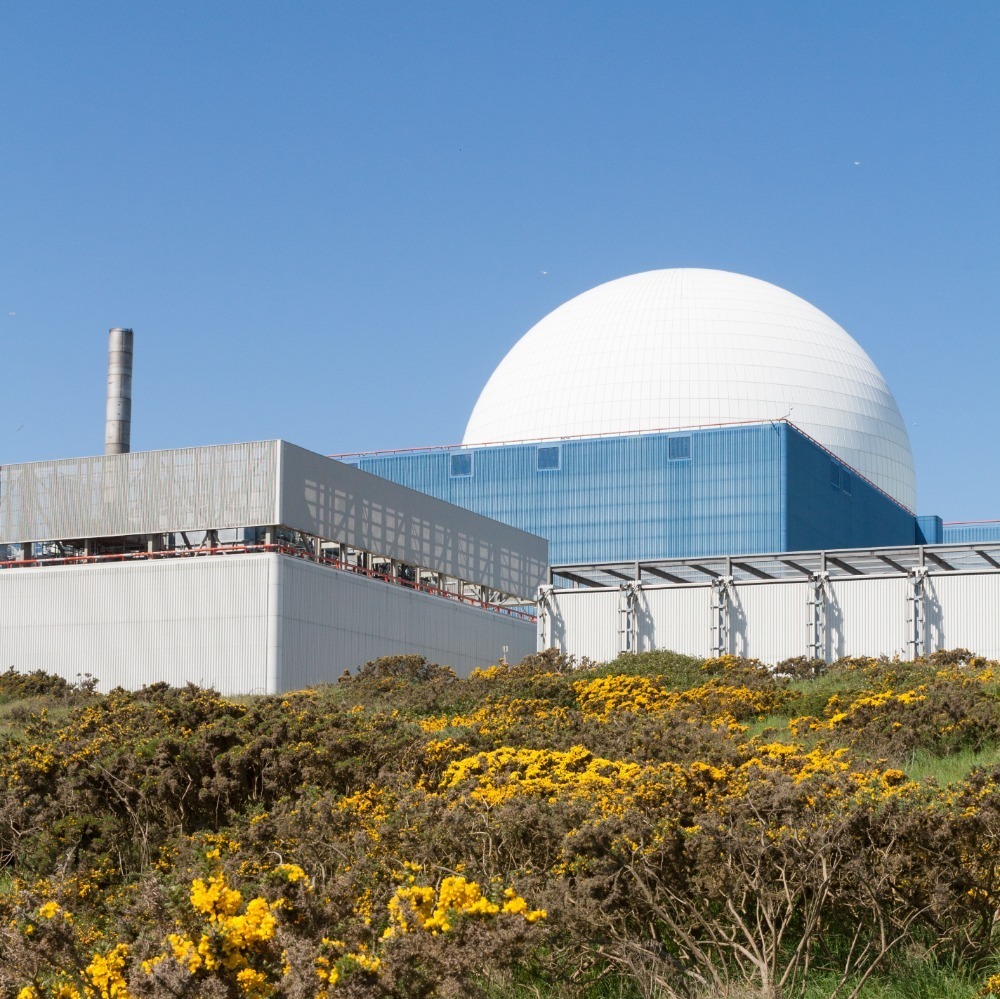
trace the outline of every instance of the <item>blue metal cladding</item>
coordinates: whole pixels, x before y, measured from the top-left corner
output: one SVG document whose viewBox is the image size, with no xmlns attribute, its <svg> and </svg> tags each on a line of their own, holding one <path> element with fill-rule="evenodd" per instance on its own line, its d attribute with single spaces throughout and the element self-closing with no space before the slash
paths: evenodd
<svg viewBox="0 0 1000 999">
<path fill-rule="evenodd" d="M 916 517 L 916 544 L 943 544 L 944 538 L 943 523 L 941 517 L 934 515 Z"/>
<path fill-rule="evenodd" d="M 787 437 L 787 520 L 786 551 L 820 550 L 831 548 L 875 547 L 915 544 L 916 520 L 914 515 L 807 437 L 789 426 Z"/>
<path fill-rule="evenodd" d="M 984 521 L 978 522 L 943 524 L 942 539 L 943 543 L 971 543 L 1000 541 L 1000 521 Z"/>
<path fill-rule="evenodd" d="M 836 489 L 831 484 L 831 456 L 787 424 L 762 424 L 670 433 L 562 440 L 558 445 L 558 468 L 549 442 L 364 456 L 357 463 L 366 470 L 549 539 L 551 564 L 594 562 L 914 543 L 914 517 L 838 462 Z M 471 455 L 471 474 L 455 475 L 453 455 Z"/>
</svg>

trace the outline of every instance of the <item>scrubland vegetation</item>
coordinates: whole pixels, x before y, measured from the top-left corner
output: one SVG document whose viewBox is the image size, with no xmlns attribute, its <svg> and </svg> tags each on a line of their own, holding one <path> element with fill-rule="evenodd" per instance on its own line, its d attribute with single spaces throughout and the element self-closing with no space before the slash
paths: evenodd
<svg viewBox="0 0 1000 999">
<path fill-rule="evenodd" d="M 478 672 L 465 681 L 414 656 L 380 660 L 340 683 L 276 697 L 226 699 L 207 689 L 157 686 L 102 695 L 43 674 L 0 674 L 0 997 L 27 999 L 106 999 L 486 996 L 593 997 L 877 997 L 891 999 L 1000 995 L 996 950 L 1000 892 L 1000 665 L 958 651 L 911 663 L 884 660 L 788 661 L 776 672 L 735 656 L 705 661 L 653 652 L 578 668 L 554 651 Z"/>
</svg>

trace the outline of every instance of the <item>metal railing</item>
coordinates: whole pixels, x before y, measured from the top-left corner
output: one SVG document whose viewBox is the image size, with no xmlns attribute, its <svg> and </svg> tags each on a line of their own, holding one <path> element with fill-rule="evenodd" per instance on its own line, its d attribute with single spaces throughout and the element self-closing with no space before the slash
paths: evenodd
<svg viewBox="0 0 1000 999">
<path fill-rule="evenodd" d="M 73 555 L 48 555 L 22 559 L 0 561 L 0 570 L 84 565 L 214 556 L 272 553 L 298 558 L 335 569 L 458 602 L 528 622 L 535 622 L 537 616 L 521 610 L 436 586 L 417 579 L 411 579 L 333 558 L 316 554 L 300 547 L 279 543 L 266 544 L 236 544 L 194 548 Z"/>
</svg>

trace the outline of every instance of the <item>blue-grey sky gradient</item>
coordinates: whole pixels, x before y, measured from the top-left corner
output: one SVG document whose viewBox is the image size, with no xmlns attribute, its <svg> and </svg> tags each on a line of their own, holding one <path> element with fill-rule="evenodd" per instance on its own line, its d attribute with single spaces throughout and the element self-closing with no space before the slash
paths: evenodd
<svg viewBox="0 0 1000 999">
<path fill-rule="evenodd" d="M 1000 418 L 997 413 L 1000 217 L 1000 4 L 989 2 L 648 2 L 369 3 L 7 0 L 0 8 L 0 318 L 4 376 L 0 412 L 0 463 L 101 453 L 107 327 L 126 324 L 137 330 L 133 448 L 146 449 L 280 437 L 324 453 L 456 442 L 486 378 L 516 339 L 556 305 L 602 281 L 658 266 L 717 266 L 767 279 L 811 301 L 852 333 L 883 371 L 903 411 L 915 453 L 920 511 L 953 520 L 1000 518 Z"/>
</svg>

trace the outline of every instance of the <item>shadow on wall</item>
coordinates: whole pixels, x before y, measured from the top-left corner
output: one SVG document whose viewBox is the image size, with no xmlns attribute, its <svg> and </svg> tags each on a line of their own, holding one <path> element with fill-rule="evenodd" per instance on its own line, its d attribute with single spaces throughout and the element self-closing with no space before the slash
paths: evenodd
<svg viewBox="0 0 1000 999">
<path fill-rule="evenodd" d="M 565 649 L 566 645 L 566 622 L 555 601 L 546 601 L 545 611 L 547 618 L 548 626 L 544 644 L 550 647 Z"/>
<path fill-rule="evenodd" d="M 531 594 L 542 576 L 542 566 L 533 559 L 487 537 L 470 532 L 455 524 L 465 513 L 442 508 L 442 517 L 432 517 L 418 508 L 436 500 L 418 494 L 411 509 L 402 510 L 391 500 L 376 494 L 380 491 L 398 490 L 403 487 L 375 478 L 371 491 L 305 477 L 289 501 L 286 519 L 298 522 L 286 525 L 364 550 L 519 596 Z M 344 467 L 346 472 L 369 476 Z"/>
<path fill-rule="evenodd" d="M 729 632 L 728 649 L 724 650 L 741 657 L 748 657 L 750 653 L 750 643 L 747 617 L 741 601 L 739 587 L 731 586 L 729 590 Z"/>
<path fill-rule="evenodd" d="M 824 587 L 823 596 L 825 603 L 825 639 L 824 658 L 829 662 L 846 655 L 844 631 L 844 617 L 842 608 L 837 598 L 836 592 L 829 587 Z"/>
<path fill-rule="evenodd" d="M 924 637 L 924 649 L 942 649 L 946 648 L 942 605 L 935 588 L 932 577 L 927 577 L 924 583 L 924 614 L 925 618 Z"/>
<path fill-rule="evenodd" d="M 635 609 L 637 617 L 637 651 L 653 651 L 657 649 L 655 619 L 650 609 L 648 595 L 644 590 L 639 590 L 637 594 Z"/>
</svg>

